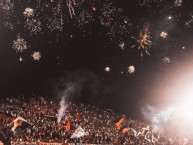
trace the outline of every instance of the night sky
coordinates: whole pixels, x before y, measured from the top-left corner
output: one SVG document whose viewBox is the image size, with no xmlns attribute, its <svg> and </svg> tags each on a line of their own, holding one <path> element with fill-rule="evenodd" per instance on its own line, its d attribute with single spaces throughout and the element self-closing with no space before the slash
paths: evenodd
<svg viewBox="0 0 193 145">
<path fill-rule="evenodd" d="M 62 96 L 61 91 L 66 89 L 66 83 L 71 82 L 80 85 L 80 90 L 72 96 L 73 100 L 112 108 L 116 111 L 136 117 L 140 117 L 141 107 L 145 104 L 152 104 L 156 106 L 164 94 L 181 73 L 186 72 L 192 67 L 193 23 L 193 0 L 24 0 L 0 0 L 0 88 L 0 93 L 1 97 L 22 95 L 31 96 L 37 96 L 41 95 L 50 97 L 57 98 Z M 35 52 L 37 57 L 32 56 Z"/>
</svg>

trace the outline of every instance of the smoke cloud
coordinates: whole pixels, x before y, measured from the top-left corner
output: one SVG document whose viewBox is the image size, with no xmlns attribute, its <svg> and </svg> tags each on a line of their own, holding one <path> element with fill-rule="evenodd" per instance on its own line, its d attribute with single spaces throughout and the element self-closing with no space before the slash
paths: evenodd
<svg viewBox="0 0 193 145">
<path fill-rule="evenodd" d="M 173 107 L 169 107 L 162 109 L 157 109 L 149 105 L 148 105 L 144 108 L 142 108 L 142 112 L 146 120 L 150 122 L 152 127 L 152 129 L 154 132 L 158 132 L 157 131 L 162 129 L 167 124 L 172 120 L 173 114 L 175 110 Z"/>
<path fill-rule="evenodd" d="M 60 102 L 60 107 L 58 112 L 57 121 L 59 124 L 62 118 L 65 114 L 65 111 L 67 107 L 66 98 L 67 98 L 73 94 L 75 87 L 76 86 L 72 84 L 68 84 L 66 89 L 64 90 L 62 94 L 63 94 L 62 98 Z"/>
<path fill-rule="evenodd" d="M 146 120 L 151 124 L 152 130 L 154 132 L 158 132 L 167 130 L 168 131 L 174 132 L 179 135 L 182 136 L 184 136 L 190 139 L 193 139 L 192 135 L 193 133 L 193 126 L 192 124 L 193 118 L 190 107 L 187 104 L 186 106 L 182 105 L 165 106 L 164 108 L 152 107 L 154 106 L 147 105 L 147 106 L 141 109 L 143 115 Z"/>
<path fill-rule="evenodd" d="M 60 103 L 60 108 L 58 112 L 57 121 L 59 124 L 62 118 L 65 114 L 65 111 L 67 107 L 65 104 L 65 100 L 63 97 Z"/>
<path fill-rule="evenodd" d="M 66 109 L 69 102 L 78 102 L 78 103 L 82 102 L 88 104 L 94 105 L 98 105 L 102 106 L 105 105 L 105 108 L 108 104 L 104 101 L 108 101 L 113 98 L 112 97 L 111 91 L 113 88 L 103 84 L 100 78 L 91 72 L 85 70 L 81 70 L 81 71 L 70 72 L 66 72 L 59 77 L 58 78 L 55 83 L 54 89 L 55 91 L 55 95 L 59 97 L 60 99 L 60 107 L 58 113 L 58 123 L 60 122 L 62 118 L 65 114 Z"/>
<path fill-rule="evenodd" d="M 110 102 L 115 94 L 114 91 L 115 89 L 111 86 L 103 82 L 102 79 L 93 73 L 89 71 L 85 70 L 79 70 L 81 71 L 65 72 L 61 75 L 61 76 L 54 80 L 53 85 L 54 83 L 53 89 L 54 87 L 54 96 L 58 96 L 61 99 L 63 97 L 65 98 L 65 102 L 76 102 L 80 103 L 80 102 L 93 105 L 108 105 L 106 101 Z"/>
</svg>

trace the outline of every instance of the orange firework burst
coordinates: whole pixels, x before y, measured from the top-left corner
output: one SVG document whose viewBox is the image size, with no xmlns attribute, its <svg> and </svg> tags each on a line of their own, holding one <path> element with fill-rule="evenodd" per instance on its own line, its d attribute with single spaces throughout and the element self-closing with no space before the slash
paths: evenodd
<svg viewBox="0 0 193 145">
<path fill-rule="evenodd" d="M 136 46 L 137 46 L 137 49 L 141 50 L 141 57 L 142 55 L 142 58 L 144 53 L 148 55 L 150 55 L 149 48 L 151 48 L 151 43 L 152 45 L 151 39 L 150 32 L 148 27 L 147 27 L 143 30 L 145 31 L 140 31 L 139 36 L 138 34 L 138 39 L 134 38 L 137 40 L 137 45 L 133 45 L 132 48 Z"/>
</svg>

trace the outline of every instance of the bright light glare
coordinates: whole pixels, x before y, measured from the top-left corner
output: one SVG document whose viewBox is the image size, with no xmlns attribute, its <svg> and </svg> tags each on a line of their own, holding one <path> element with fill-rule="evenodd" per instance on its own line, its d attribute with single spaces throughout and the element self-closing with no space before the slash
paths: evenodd
<svg viewBox="0 0 193 145">
<path fill-rule="evenodd" d="M 148 118 L 151 118 L 152 128 L 156 131 L 158 127 L 158 129 L 163 128 L 168 128 L 175 131 L 178 134 L 184 135 L 188 137 L 189 138 L 193 139 L 193 123 L 192 125 L 193 119 L 193 71 L 189 70 L 191 71 L 187 71 L 180 76 L 179 74 L 174 78 L 176 78 L 174 82 L 170 84 L 170 85 L 169 89 L 165 89 L 166 93 L 165 99 L 163 96 L 165 102 L 161 109 L 156 107 L 154 108 L 146 109 L 150 112 L 145 114 Z"/>
</svg>

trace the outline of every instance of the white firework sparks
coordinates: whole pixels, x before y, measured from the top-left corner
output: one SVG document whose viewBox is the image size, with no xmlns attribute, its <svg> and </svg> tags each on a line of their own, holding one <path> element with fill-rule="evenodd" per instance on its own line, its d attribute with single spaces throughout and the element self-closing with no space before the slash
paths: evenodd
<svg viewBox="0 0 193 145">
<path fill-rule="evenodd" d="M 71 18 L 73 18 L 74 15 L 75 17 L 75 13 L 74 6 L 76 5 L 75 0 L 67 0 L 67 2 L 66 0 L 69 12 Z"/>
<path fill-rule="evenodd" d="M 90 12 L 86 10 L 82 10 L 79 14 L 79 16 L 78 14 L 76 18 L 77 20 L 79 25 L 82 26 L 91 22 L 94 20 L 93 17 L 92 13 L 90 13 Z"/>
<path fill-rule="evenodd" d="M 21 63 L 23 60 L 23 59 L 20 55 L 19 60 Z"/>
<path fill-rule="evenodd" d="M 13 46 L 12 46 L 16 51 L 17 52 L 22 52 L 27 49 L 27 45 L 26 41 L 22 38 L 21 39 L 20 34 L 18 34 L 17 37 L 17 39 L 13 41 Z"/>
<path fill-rule="evenodd" d="M 172 16 L 168 16 L 167 19 L 170 20 L 172 19 Z"/>
<path fill-rule="evenodd" d="M 165 57 L 161 60 L 166 64 L 170 64 L 171 63 L 171 59 L 169 57 Z"/>
<path fill-rule="evenodd" d="M 32 56 L 34 60 L 35 61 L 39 61 L 41 57 L 41 53 L 38 51 L 34 52 L 33 52 Z"/>
<path fill-rule="evenodd" d="M 155 5 L 159 6 L 162 0 L 140 0 L 139 2 L 139 6 L 146 7 L 150 7 L 148 8 L 152 7 L 155 7 Z"/>
<path fill-rule="evenodd" d="M 135 73 L 135 66 L 132 65 L 128 67 L 128 73 L 132 74 Z"/>
<path fill-rule="evenodd" d="M 108 72 L 112 69 L 111 68 L 107 66 L 105 69 L 106 72 Z"/>
<path fill-rule="evenodd" d="M 118 17 L 115 22 L 113 22 L 110 28 L 108 33 L 107 33 L 111 40 L 116 39 L 123 39 L 123 38 L 128 36 L 129 32 L 129 29 L 131 25 L 128 21 L 130 21 L 126 18 L 120 17 Z"/>
<path fill-rule="evenodd" d="M 167 38 L 168 34 L 167 32 L 163 31 L 160 33 L 160 37 L 165 38 Z"/>
<path fill-rule="evenodd" d="M 181 0 L 175 0 L 175 6 L 178 7 L 182 6 L 183 1 Z"/>
<path fill-rule="evenodd" d="M 101 11 L 101 15 L 99 17 L 100 24 L 107 28 L 108 28 L 108 30 L 107 34 L 111 40 L 115 39 L 119 39 L 119 40 L 123 38 L 128 36 L 131 24 L 128 18 L 124 16 L 123 15 L 123 9 L 119 8 L 118 9 L 111 3 L 105 3 L 102 8 Z"/>
<path fill-rule="evenodd" d="M 131 23 L 128 19 L 123 13 L 123 9 L 116 7 L 112 1 L 106 0 L 104 1 L 100 11 L 98 11 L 96 5 L 98 2 L 91 0 L 86 1 L 84 0 L 65 0 L 67 1 L 59 0 L 50 0 L 46 1 L 38 0 L 36 2 L 37 5 L 30 5 L 30 0 L 25 1 L 27 2 L 18 1 L 18 3 L 15 3 L 10 0 L 0 0 L 0 9 L 1 7 L 4 19 L 3 24 L 10 29 L 14 29 L 19 26 L 19 27 L 23 24 L 26 29 L 30 34 L 30 35 L 34 34 L 38 34 L 38 32 L 45 30 L 44 32 L 48 30 L 52 32 L 55 31 L 58 33 L 63 32 L 64 24 L 73 22 L 75 26 L 78 22 L 78 28 L 85 29 L 85 25 L 91 24 L 95 19 L 95 12 L 99 12 L 101 14 L 97 18 L 100 22 L 100 24 L 107 28 L 107 35 L 112 39 L 122 40 L 123 37 L 128 37 L 129 32 Z M 22 17 L 16 14 L 22 14 L 25 19 L 24 24 L 22 21 Z M 20 8 L 22 12 L 17 12 Z M 69 20 L 69 17 L 74 20 L 73 21 Z M 88 8 L 84 6 L 87 4 Z M 66 12 L 67 9 L 67 14 Z"/>
<path fill-rule="evenodd" d="M 14 24 L 11 23 L 7 21 L 5 21 L 4 20 L 3 25 L 11 30 L 14 30 L 15 27 Z"/>
<path fill-rule="evenodd" d="M 63 26 L 65 22 L 64 21 L 64 16 L 65 16 L 62 12 L 62 6 L 60 2 L 61 1 L 59 1 L 56 7 L 52 8 L 51 15 L 48 15 L 46 19 L 47 23 L 47 26 L 51 31 L 58 30 L 61 32 L 63 31 Z"/>
<path fill-rule="evenodd" d="M 34 15 L 34 10 L 33 9 L 28 7 L 28 9 L 27 7 L 23 13 L 25 17 L 33 17 Z"/>
<path fill-rule="evenodd" d="M 188 27 L 190 27 L 193 22 L 193 12 L 190 12 L 188 21 L 185 22 L 185 26 Z"/>
<path fill-rule="evenodd" d="M 25 27 L 29 30 L 30 34 L 36 34 L 42 30 L 42 25 L 40 21 L 36 19 L 32 18 L 31 19 L 27 19 L 25 23 Z"/>
<path fill-rule="evenodd" d="M 4 26 L 12 30 L 16 28 L 15 27 L 16 23 L 18 23 L 18 19 L 16 15 L 15 16 L 14 3 L 9 0 L 4 0 L 0 6 L 2 9 L 3 17 L 4 21 L 3 22 Z"/>
<path fill-rule="evenodd" d="M 101 11 L 102 13 L 100 17 L 99 18 L 100 22 L 103 26 L 107 27 L 111 26 L 113 21 L 116 17 L 116 13 L 117 13 L 115 6 L 114 8 L 112 3 L 105 3 L 102 8 Z"/>
<path fill-rule="evenodd" d="M 125 46 L 124 48 L 125 44 L 126 43 L 122 42 L 119 44 L 119 46 L 123 51 L 125 48 Z"/>
<path fill-rule="evenodd" d="M 14 6 L 14 3 L 9 0 L 5 0 L 4 3 L 3 5 L 2 3 L 2 8 L 5 14 L 8 15 L 15 10 L 13 10 Z"/>
</svg>

